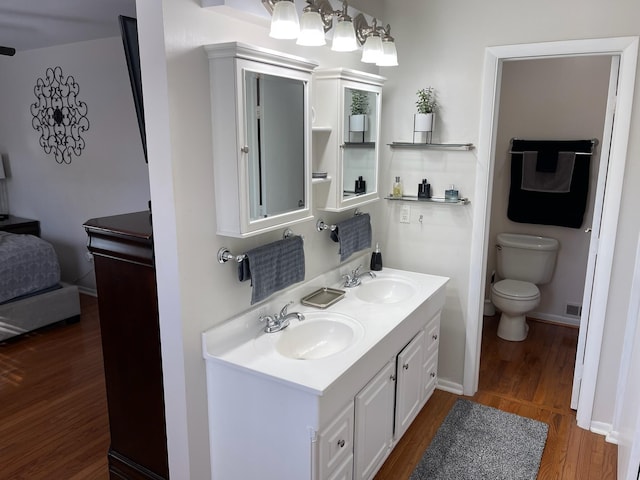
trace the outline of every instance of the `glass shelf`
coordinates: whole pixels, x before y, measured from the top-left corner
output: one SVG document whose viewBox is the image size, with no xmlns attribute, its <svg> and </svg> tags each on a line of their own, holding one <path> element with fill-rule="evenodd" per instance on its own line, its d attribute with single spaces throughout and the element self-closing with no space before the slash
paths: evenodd
<svg viewBox="0 0 640 480">
<path fill-rule="evenodd" d="M 384 196 L 385 200 L 415 202 L 434 203 L 452 205 L 466 205 L 470 203 L 469 199 L 464 197 L 457 200 L 453 200 L 447 199 L 441 197 L 421 198 L 416 197 L 418 196 L 409 196 L 405 195 L 399 198 L 390 196 Z"/>
<path fill-rule="evenodd" d="M 343 145 L 344 148 L 375 148 L 375 142 L 345 142 Z"/>
<path fill-rule="evenodd" d="M 469 143 L 444 144 L 426 143 L 398 142 L 393 142 L 388 145 L 392 148 L 424 149 L 443 150 L 470 150 L 475 148 L 473 144 Z"/>
</svg>

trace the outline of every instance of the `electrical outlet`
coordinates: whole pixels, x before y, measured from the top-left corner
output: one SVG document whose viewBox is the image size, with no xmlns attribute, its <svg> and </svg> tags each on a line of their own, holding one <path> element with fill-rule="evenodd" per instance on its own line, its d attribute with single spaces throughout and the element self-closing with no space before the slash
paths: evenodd
<svg viewBox="0 0 640 480">
<path fill-rule="evenodd" d="M 403 205 L 401 210 L 400 219 L 400 223 L 410 223 L 410 206 L 408 205 Z"/>
</svg>

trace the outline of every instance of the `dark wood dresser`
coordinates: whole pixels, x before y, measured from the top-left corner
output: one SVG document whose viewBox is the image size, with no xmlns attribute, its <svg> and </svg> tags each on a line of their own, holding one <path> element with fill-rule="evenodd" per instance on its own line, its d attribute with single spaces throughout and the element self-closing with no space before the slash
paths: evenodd
<svg viewBox="0 0 640 480">
<path fill-rule="evenodd" d="M 10 215 L 5 219 L 0 219 L 0 231 L 4 231 L 16 234 L 28 234 L 36 236 L 40 236 L 40 225 L 39 221 L 35 220 L 17 217 Z"/>
<path fill-rule="evenodd" d="M 158 310 L 152 231 L 150 213 L 147 211 L 92 219 L 83 224 L 88 236 L 88 250 L 93 254 L 96 277 L 111 439 L 108 458 L 110 479 L 169 479 Z"/>
</svg>

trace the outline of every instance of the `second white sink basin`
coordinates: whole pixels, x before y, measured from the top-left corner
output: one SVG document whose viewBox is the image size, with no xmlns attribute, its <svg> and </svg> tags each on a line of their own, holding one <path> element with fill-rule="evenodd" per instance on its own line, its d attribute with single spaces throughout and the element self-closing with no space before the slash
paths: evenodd
<svg viewBox="0 0 640 480">
<path fill-rule="evenodd" d="M 269 346 L 282 356 L 293 359 L 306 360 L 321 359 L 343 351 L 361 339 L 364 334 L 364 329 L 360 323 L 351 317 L 337 313 L 329 312 L 307 312 L 303 321 L 292 321 L 291 325 L 282 331 L 273 334 L 263 333 L 256 341 L 258 349 L 267 354 Z"/>
<path fill-rule="evenodd" d="M 365 281 L 355 289 L 355 296 L 366 302 L 384 304 L 395 303 L 403 301 L 413 296 L 416 291 L 415 287 L 408 281 L 395 277 L 382 277 Z"/>
</svg>

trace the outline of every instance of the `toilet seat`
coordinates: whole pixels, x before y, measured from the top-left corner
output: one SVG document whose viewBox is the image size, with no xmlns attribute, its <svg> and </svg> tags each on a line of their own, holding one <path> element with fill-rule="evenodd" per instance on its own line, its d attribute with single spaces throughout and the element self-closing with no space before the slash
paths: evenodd
<svg viewBox="0 0 640 480">
<path fill-rule="evenodd" d="M 533 283 L 509 279 L 505 279 L 493 284 L 492 289 L 493 293 L 498 295 L 506 299 L 519 300 L 532 300 L 540 296 L 540 292 L 537 286 Z"/>
</svg>

